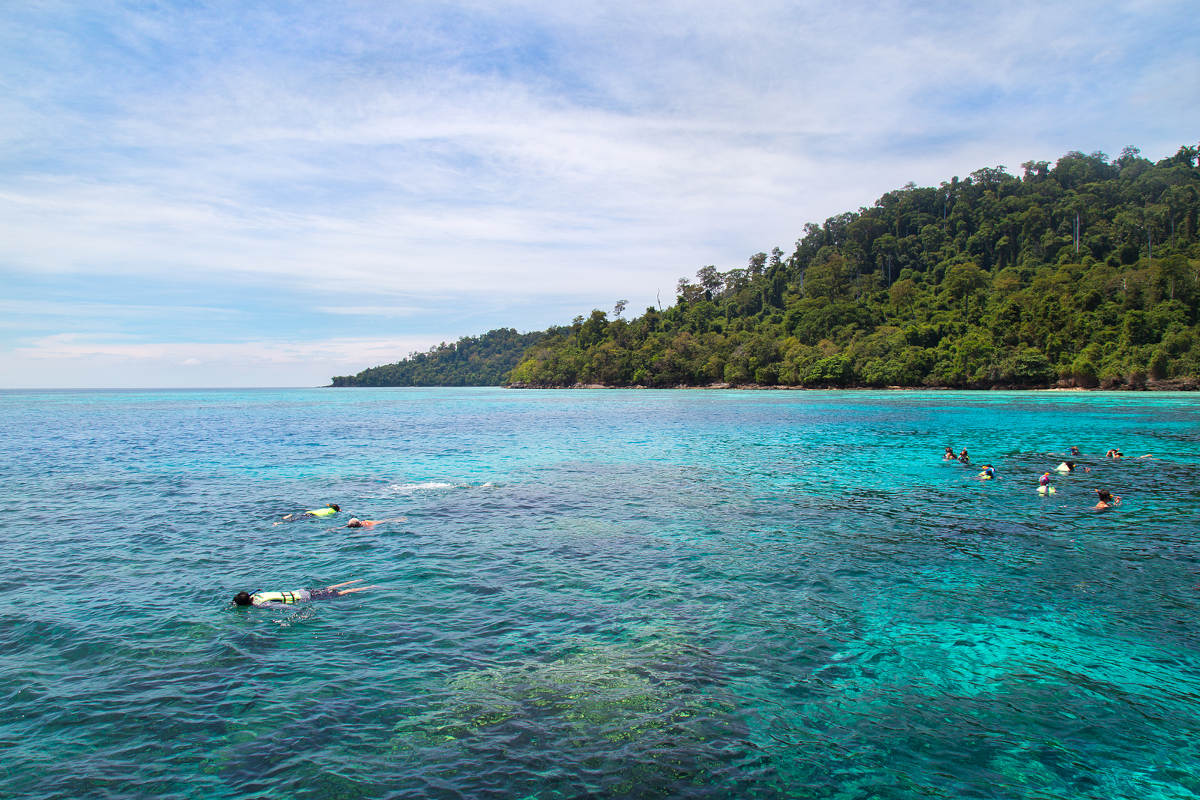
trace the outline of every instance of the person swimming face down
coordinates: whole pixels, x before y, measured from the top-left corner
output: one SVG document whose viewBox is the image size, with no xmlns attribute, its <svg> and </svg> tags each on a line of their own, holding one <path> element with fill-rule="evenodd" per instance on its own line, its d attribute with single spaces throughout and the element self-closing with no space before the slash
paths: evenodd
<svg viewBox="0 0 1200 800">
<path fill-rule="evenodd" d="M 378 588 L 374 585 L 364 586 L 352 586 L 361 583 L 362 579 L 354 579 L 322 588 L 267 592 L 257 591 L 253 594 L 243 591 L 236 594 L 233 599 L 234 604 L 239 607 L 252 606 L 286 606 L 321 599 L 356 593 Z"/>
</svg>

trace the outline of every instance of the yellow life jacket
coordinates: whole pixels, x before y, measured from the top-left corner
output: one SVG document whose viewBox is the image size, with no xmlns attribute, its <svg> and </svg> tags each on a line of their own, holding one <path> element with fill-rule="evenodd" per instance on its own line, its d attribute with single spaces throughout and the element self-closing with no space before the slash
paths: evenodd
<svg viewBox="0 0 1200 800">
<path fill-rule="evenodd" d="M 294 604 L 307 600 L 307 592 L 302 593 L 299 591 L 268 591 L 266 592 L 256 592 L 251 597 L 251 601 L 253 605 L 262 605 L 271 602 L 286 604 Z"/>
<path fill-rule="evenodd" d="M 306 514 L 317 517 L 326 517 L 331 516 L 337 513 L 337 510 L 330 507 L 307 511 Z"/>
</svg>

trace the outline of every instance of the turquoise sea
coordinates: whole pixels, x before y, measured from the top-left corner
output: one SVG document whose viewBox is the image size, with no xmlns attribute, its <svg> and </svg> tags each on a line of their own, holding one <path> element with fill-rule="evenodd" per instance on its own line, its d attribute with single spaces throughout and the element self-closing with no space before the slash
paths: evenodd
<svg viewBox="0 0 1200 800">
<path fill-rule="evenodd" d="M 1200 798 L 1200 396 L 1184 394 L 413 389 L 0 392 L 0 796 L 27 798 L 561 798 L 594 797 L 835 798 Z M 238 590 L 316 588 L 356 577 L 377 589 L 298 607 L 238 609 L 230 601 Z M 1063 460 L 1070 444 L 1082 449 L 1077 473 L 1055 477 L 1053 497 L 1036 495 L 1037 477 Z M 340 503 L 338 517 L 273 525 L 283 513 Z M 944 445 L 969 449 L 976 468 L 941 461 Z M 1108 514 L 1091 511 L 1099 487 L 1124 500 Z M 387 521 L 371 530 L 342 528 L 350 514 Z M 975 479 L 983 462 L 997 467 L 997 481 Z M 1111 446 L 1127 454 L 1119 463 L 1102 457 Z"/>
</svg>

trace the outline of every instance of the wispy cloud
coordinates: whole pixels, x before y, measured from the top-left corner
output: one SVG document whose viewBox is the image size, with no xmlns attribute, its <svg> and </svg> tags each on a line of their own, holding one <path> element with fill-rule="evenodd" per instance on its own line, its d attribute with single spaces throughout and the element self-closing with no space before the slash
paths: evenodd
<svg viewBox="0 0 1200 800">
<path fill-rule="evenodd" d="M 326 313 L 337 315 L 358 316 L 367 316 L 391 318 L 396 317 L 407 317 L 419 313 L 419 309 L 411 308 L 384 306 L 356 305 L 357 306 L 337 307 L 325 309 Z"/>
<path fill-rule="evenodd" d="M 159 317 L 166 313 L 178 314 L 183 313 L 206 316 L 239 314 L 238 310 L 213 306 L 190 306 L 176 305 L 166 310 L 162 305 L 105 303 L 83 301 L 61 302 L 39 301 L 20 301 L 0 299 L 0 315 L 16 317 L 63 317 L 75 319 L 117 315 L 125 317 Z"/>
<path fill-rule="evenodd" d="M 324 385 L 332 375 L 351 374 L 374 364 L 393 362 L 413 352 L 421 352 L 447 338 L 335 339 L 313 341 L 210 343 L 149 342 L 103 334 L 55 334 L 0 353 L 0 373 L 8 376 L 6 386 L 60 388 L 79 386 L 126 388 L 151 386 L 186 387 L 210 385 L 233 386 L 297 386 Z"/>
<path fill-rule="evenodd" d="M 314 359 L 341 361 L 367 354 L 372 357 L 393 358 L 430 347 L 437 341 L 417 339 L 335 339 L 322 341 L 288 342 L 255 341 L 231 343 L 179 343 L 134 341 L 132 337 L 116 337 L 109 334 L 72 333 L 49 336 L 13 350 L 17 357 L 31 359 L 78 359 L 116 357 L 142 361 L 167 361 L 180 364 L 191 363 L 239 364 L 247 367 L 276 364 L 295 365 Z"/>
</svg>

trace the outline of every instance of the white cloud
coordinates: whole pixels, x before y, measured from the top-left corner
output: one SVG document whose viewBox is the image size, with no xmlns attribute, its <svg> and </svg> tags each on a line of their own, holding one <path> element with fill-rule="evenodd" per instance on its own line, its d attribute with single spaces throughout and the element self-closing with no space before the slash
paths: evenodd
<svg viewBox="0 0 1200 800">
<path fill-rule="evenodd" d="M 333 339 L 309 342 L 276 342 L 262 341 L 227 343 L 181 343 L 136 341 L 134 337 L 105 334 L 71 333 L 44 337 L 12 350 L 20 358 L 44 360 L 117 357 L 137 361 L 159 361 L 215 363 L 229 363 L 250 366 L 276 364 L 297 365 L 314 359 L 324 361 L 341 361 L 365 354 L 369 357 L 395 356 L 398 351 L 403 355 L 434 345 L 440 340 L 428 337 L 405 339 Z"/>
<path fill-rule="evenodd" d="M 56 302 L 0 299 L 0 315 L 20 316 L 26 318 L 50 318 L 63 317 L 75 319 L 84 319 L 102 316 L 108 317 L 117 316 L 124 318 L 157 317 L 165 313 L 202 315 L 206 317 L 236 315 L 240 311 L 216 306 L 197 306 L 177 305 L 167 309 L 160 305 L 107 303 L 88 301 Z"/>
<path fill-rule="evenodd" d="M 420 352 L 453 337 L 417 336 L 393 339 L 336 339 L 286 342 L 254 341 L 228 343 L 148 342 L 106 334 L 61 334 L 41 338 L 6 351 L 0 350 L 0 386 L 8 388 L 53 388 L 88 386 L 112 388 L 222 386 L 313 386 L 326 384 L 333 375 L 352 374 L 370 366 L 393 362 L 411 353 Z"/>
<path fill-rule="evenodd" d="M 324 313 L 347 316 L 396 317 L 402 317 L 411 316 L 420 312 L 420 308 L 408 307 L 359 305 L 341 307 L 328 307 L 321 309 Z"/>
</svg>

